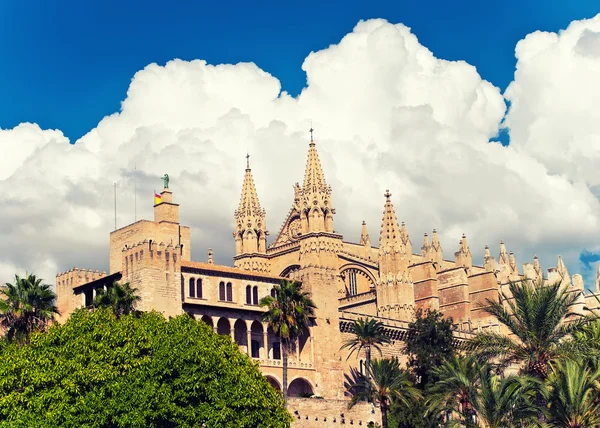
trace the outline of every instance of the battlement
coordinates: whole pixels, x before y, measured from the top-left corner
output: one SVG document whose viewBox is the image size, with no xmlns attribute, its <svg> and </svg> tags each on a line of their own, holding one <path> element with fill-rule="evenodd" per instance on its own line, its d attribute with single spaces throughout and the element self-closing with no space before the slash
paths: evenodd
<svg viewBox="0 0 600 428">
<path fill-rule="evenodd" d="M 122 250 L 123 269 L 125 276 L 128 276 L 131 270 L 144 266 L 160 268 L 173 271 L 179 269 L 181 258 L 181 245 L 174 246 L 170 243 L 166 244 L 163 242 L 158 243 L 146 239 L 133 245 L 125 245 Z"/>
<path fill-rule="evenodd" d="M 69 270 L 56 275 L 56 287 L 67 287 L 74 288 L 79 286 L 93 281 L 104 277 L 108 274 L 104 271 L 100 272 L 97 270 L 92 271 L 92 269 L 87 270 L 83 268 L 73 268 Z"/>
</svg>

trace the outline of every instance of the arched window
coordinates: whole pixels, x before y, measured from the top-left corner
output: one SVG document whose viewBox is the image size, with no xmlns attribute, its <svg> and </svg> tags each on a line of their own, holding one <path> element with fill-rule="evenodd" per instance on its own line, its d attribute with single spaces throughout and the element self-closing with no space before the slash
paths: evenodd
<svg viewBox="0 0 600 428">
<path fill-rule="evenodd" d="M 231 302 L 232 300 L 233 302 L 232 295 L 232 286 L 231 282 L 228 282 L 227 285 L 227 301 Z"/>
<path fill-rule="evenodd" d="M 201 298 L 203 297 L 202 288 L 202 279 L 200 278 L 199 277 L 196 281 L 196 296 L 197 298 Z"/>
<path fill-rule="evenodd" d="M 258 305 L 258 287 L 256 286 L 254 286 L 252 291 L 253 303 L 254 305 Z"/>
<path fill-rule="evenodd" d="M 356 271 L 352 270 L 349 273 L 349 289 L 350 295 L 355 295 L 358 293 L 357 292 Z"/>
<path fill-rule="evenodd" d="M 194 278 L 190 278 L 189 281 L 189 296 L 193 298 L 194 296 L 195 298 L 195 280 Z"/>
<path fill-rule="evenodd" d="M 224 301 L 225 299 L 225 284 L 224 282 L 220 282 L 219 287 L 219 300 Z"/>
<path fill-rule="evenodd" d="M 364 365 L 363 360 L 360 360 L 360 364 L 359 365 L 360 369 L 360 373 L 362 374 L 366 374 L 364 372 Z"/>
<path fill-rule="evenodd" d="M 259 358 L 259 354 L 260 346 L 259 342 L 256 340 L 251 340 L 251 354 L 252 358 Z"/>
<path fill-rule="evenodd" d="M 272 288 L 270 292 L 270 295 L 274 298 L 276 298 L 276 292 L 274 288 Z"/>
<path fill-rule="evenodd" d="M 273 345 L 273 359 L 276 360 L 280 360 L 281 358 L 281 353 L 280 342 L 274 342 Z"/>
<path fill-rule="evenodd" d="M 251 304 L 251 286 L 249 285 L 247 285 L 246 290 L 246 304 Z"/>
</svg>

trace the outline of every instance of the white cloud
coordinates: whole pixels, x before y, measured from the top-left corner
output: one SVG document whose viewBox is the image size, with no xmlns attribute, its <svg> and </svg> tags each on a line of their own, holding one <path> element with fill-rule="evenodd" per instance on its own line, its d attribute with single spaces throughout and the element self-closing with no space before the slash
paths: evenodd
<svg viewBox="0 0 600 428">
<path fill-rule="evenodd" d="M 349 239 L 358 239 L 361 219 L 367 220 L 374 243 L 378 238 L 385 189 L 390 189 L 399 219 L 406 221 L 415 248 L 420 247 L 423 232 L 439 229 L 447 258 L 452 258 L 462 232 L 467 233 L 476 261 L 481 261 L 484 244 L 490 244 L 496 253 L 499 240 L 504 239 L 522 264 L 537 252 L 545 268 L 554 265 L 560 252 L 572 273 L 579 271 L 578 257 L 581 250 L 598 251 L 600 175 L 594 165 L 600 151 L 598 133 L 600 83 L 591 78 L 599 72 L 598 41 L 599 19 L 574 23 L 563 34 L 533 33 L 517 45 L 517 75 L 505 94 L 513 105 L 506 119 L 513 142 L 509 148 L 487 141 L 496 135 L 506 110 L 500 90 L 482 79 L 470 64 L 436 59 L 405 26 L 374 19 L 360 23 L 337 44 L 309 55 L 303 65 L 308 85 L 296 99 L 282 92 L 279 80 L 250 63 L 214 66 L 202 61 L 172 61 L 163 66 L 152 64 L 135 74 L 121 111 L 103 119 L 93 130 L 72 146 L 59 131 L 42 131 L 35 125 L 24 124 L 12 130 L 0 131 L 0 144 L 9 155 L 0 174 L 0 189 L 6 202 L 0 247 L 0 274 L 7 275 L 13 269 L 39 272 L 51 281 L 55 271 L 73 266 L 107 268 L 108 234 L 113 227 L 113 182 L 118 184 L 118 226 L 134 221 L 134 179 L 138 188 L 138 218 L 152 218 L 152 191 L 160 186 L 159 176 L 168 171 L 176 201 L 181 203 L 181 220 L 192 227 L 192 257 L 203 261 L 207 247 L 214 248 L 218 262 L 231 262 L 233 213 L 238 204 L 247 149 L 249 153 L 261 203 L 267 210 L 267 222 L 273 239 L 292 203 L 292 183 L 302 180 L 311 119 L 316 130 L 317 146 L 337 211 L 334 227 Z"/>
</svg>

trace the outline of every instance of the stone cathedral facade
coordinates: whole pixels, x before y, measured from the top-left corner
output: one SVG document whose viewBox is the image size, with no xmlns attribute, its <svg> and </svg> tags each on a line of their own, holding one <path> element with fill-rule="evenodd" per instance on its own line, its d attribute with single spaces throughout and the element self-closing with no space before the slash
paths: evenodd
<svg viewBox="0 0 600 428">
<path fill-rule="evenodd" d="M 486 245 L 483 266 L 474 266 L 467 237 L 463 235 L 455 251 L 444 253 L 435 229 L 418 244 L 413 244 L 406 225 L 398 222 L 390 191 L 384 193 L 382 224 L 374 243 L 364 222 L 359 243 L 348 242 L 334 230 L 334 202 L 332 189 L 327 184 L 319 159 L 315 142 L 311 138 L 303 184 L 294 184 L 294 202 L 273 242 L 269 246 L 266 212 L 260 204 L 250 167 L 246 167 L 239 206 L 235 213 L 233 267 L 214 264 L 210 249 L 207 262 L 191 261 L 190 229 L 179 222 L 179 208 L 170 189 L 164 188 L 160 202 L 154 206 L 154 220 L 141 220 L 110 233 L 110 271 L 106 273 L 76 268 L 57 275 L 56 282 L 59 309 L 64 319 L 77 307 L 91 304 L 97 289 L 124 280 L 140 291 L 139 310 L 156 310 L 169 317 L 186 312 L 211 326 L 217 334 L 229 335 L 249 357 L 256 361 L 272 385 L 281 389 L 282 375 L 280 341 L 260 318 L 263 309 L 257 303 L 283 279 L 300 280 L 318 307 L 308 335 L 302 339 L 289 359 L 289 393 L 292 397 L 313 394 L 324 399 L 291 399 L 290 407 L 301 426 L 336 426 L 349 419 L 362 425 L 377 419 L 373 409 L 359 406 L 348 412 L 343 377 L 350 367 L 362 368 L 363 355 L 348 357 L 347 352 L 340 349 L 352 322 L 361 317 L 375 317 L 384 323 L 393 341 L 384 351 L 384 355 L 400 355 L 402 340 L 417 308 L 437 309 L 454 320 L 456 340 L 468 340 L 474 333 L 483 329 L 501 329 L 496 320 L 485 313 L 480 306 L 489 298 L 497 300 L 508 283 L 524 277 L 560 281 L 572 290 L 584 290 L 581 275 L 570 276 L 560 256 L 556 266 L 544 274 L 537 258 L 519 268 L 514 255 L 501 242 L 497 261 Z M 579 310 L 595 301 L 589 295 L 581 299 Z"/>
</svg>

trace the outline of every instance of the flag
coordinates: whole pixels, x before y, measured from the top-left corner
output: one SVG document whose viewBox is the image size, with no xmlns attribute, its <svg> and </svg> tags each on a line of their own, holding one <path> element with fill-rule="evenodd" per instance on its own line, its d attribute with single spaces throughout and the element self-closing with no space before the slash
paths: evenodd
<svg viewBox="0 0 600 428">
<path fill-rule="evenodd" d="M 154 198 L 155 202 L 154 204 L 157 205 L 162 202 L 162 196 L 159 194 L 155 192 Z"/>
</svg>

